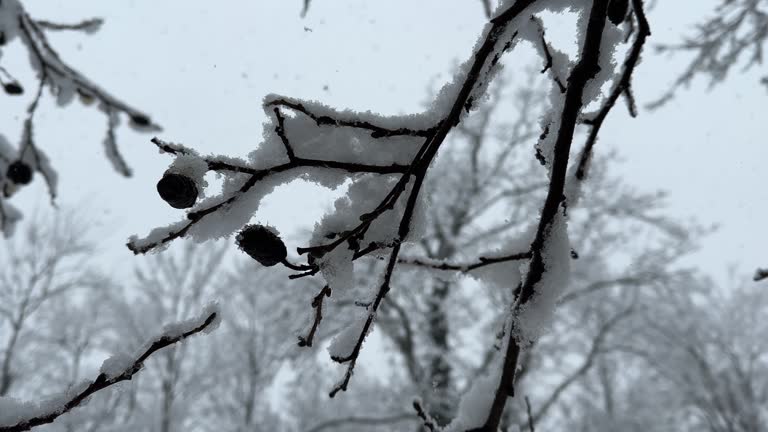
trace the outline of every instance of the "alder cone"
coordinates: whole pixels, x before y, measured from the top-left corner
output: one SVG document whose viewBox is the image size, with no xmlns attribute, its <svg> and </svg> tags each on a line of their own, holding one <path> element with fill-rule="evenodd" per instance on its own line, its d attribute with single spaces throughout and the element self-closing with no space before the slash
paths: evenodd
<svg viewBox="0 0 768 432">
<path fill-rule="evenodd" d="M 268 267 L 276 265 L 286 259 L 287 255 L 287 250 L 284 243 L 279 236 L 269 229 L 261 225 L 246 225 L 238 234 L 236 238 L 236 242 L 240 249 L 262 265 Z"/>
<path fill-rule="evenodd" d="M 139 114 L 134 114 L 130 116 L 131 121 L 134 125 L 142 127 L 146 127 L 150 125 L 150 119 L 147 117 L 143 115 Z"/>
<path fill-rule="evenodd" d="M 5 92 L 10 95 L 19 95 L 23 93 L 23 89 L 20 84 L 13 82 L 9 82 L 11 83 L 5 83 L 3 86 Z"/>
<path fill-rule="evenodd" d="M 77 91 L 80 101 L 85 105 L 91 105 L 94 101 L 94 97 L 91 95 L 79 89 Z"/>
<path fill-rule="evenodd" d="M 629 5 L 629 0 L 611 0 L 608 6 L 608 10 L 607 12 L 608 18 L 613 24 L 617 26 L 621 24 L 624 20 L 627 14 Z"/>
<path fill-rule="evenodd" d="M 8 167 L 6 175 L 13 183 L 20 185 L 25 185 L 30 183 L 33 176 L 33 172 L 30 166 L 23 162 L 18 160 L 11 163 Z"/>
<path fill-rule="evenodd" d="M 192 207 L 196 202 L 198 195 L 198 190 L 194 180 L 186 176 L 179 174 L 166 172 L 157 184 L 157 190 L 162 199 L 174 208 L 181 209 Z"/>
</svg>

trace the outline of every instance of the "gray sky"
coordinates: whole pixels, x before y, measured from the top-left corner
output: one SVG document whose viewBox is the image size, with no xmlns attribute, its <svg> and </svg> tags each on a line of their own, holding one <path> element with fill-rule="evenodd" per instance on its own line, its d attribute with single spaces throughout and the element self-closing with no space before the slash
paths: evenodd
<svg viewBox="0 0 768 432">
<path fill-rule="evenodd" d="M 437 87 L 452 65 L 467 58 L 484 22 L 480 0 L 315 0 L 306 20 L 298 18 L 302 0 L 269 0 L 232 2 L 172 1 L 27 0 L 27 8 L 36 18 L 72 22 L 97 15 L 107 20 L 99 33 L 93 36 L 63 32 L 49 35 L 64 59 L 118 97 L 147 112 L 166 129 L 157 136 L 189 145 L 205 153 L 244 155 L 260 142 L 263 118 L 261 97 L 271 92 L 322 101 L 333 106 L 391 114 L 421 111 L 429 86 Z M 629 119 L 622 105 L 612 112 L 602 133 L 597 152 L 616 148 L 625 161 L 613 171 L 643 190 L 668 189 L 671 215 L 721 225 L 720 231 L 702 240 L 702 249 L 686 261 L 723 280 L 730 264 L 749 274 L 759 265 L 767 266 L 765 216 L 768 203 L 763 166 L 768 158 L 765 87 L 758 85 L 758 72 L 734 75 L 725 84 L 707 93 L 703 79 L 656 112 L 641 111 L 639 119 Z M 119 177 L 104 157 L 101 145 L 107 120 L 94 108 L 84 108 L 78 103 L 60 110 L 47 98 L 38 114 L 37 139 L 60 173 L 60 205 L 85 205 L 103 226 L 102 259 L 119 269 L 129 267 L 134 257 L 123 245 L 126 238 L 183 218 L 183 212 L 169 208 L 155 193 L 155 184 L 171 159 L 157 153 L 148 136 L 120 127 L 117 140 L 135 174 L 130 180 Z M 309 193 L 274 194 L 258 217 L 283 229 L 297 224 L 311 227 L 332 195 Z M 650 15 L 653 32 L 651 42 L 672 41 L 711 10 L 714 1 L 661 2 Z M 29 79 L 28 58 L 17 49 L 4 51 L 3 65 L 24 80 L 28 91 L 23 98 L 0 97 L 0 129 L 11 142 L 18 139 L 23 112 L 35 83 Z M 635 93 L 641 104 L 659 96 L 684 65 L 684 60 L 658 56 L 649 48 L 635 77 Z M 32 208 L 48 206 L 41 180 L 12 200 L 29 215 Z"/>
</svg>

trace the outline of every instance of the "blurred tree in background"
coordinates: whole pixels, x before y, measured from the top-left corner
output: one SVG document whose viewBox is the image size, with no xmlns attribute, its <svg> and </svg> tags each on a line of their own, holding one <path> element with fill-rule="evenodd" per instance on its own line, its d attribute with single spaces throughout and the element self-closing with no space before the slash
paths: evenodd
<svg viewBox="0 0 768 432">
<path fill-rule="evenodd" d="M 521 273 L 516 263 L 504 268 L 488 265 L 489 252 L 503 255 L 531 233 L 531 215 L 537 214 L 551 189 L 550 155 L 538 147 L 550 131 L 540 127 L 552 106 L 547 102 L 548 86 L 566 95 L 557 52 L 549 46 L 539 23 L 548 81 L 535 72 L 497 72 L 481 105 L 470 98 L 460 109 L 473 112 L 457 119 L 434 161 L 425 163 L 430 173 L 424 187 L 430 205 L 418 239 L 393 260 L 399 271 L 387 270 L 380 249 L 399 248 L 401 240 L 362 245 L 367 226 L 349 249 L 362 258 L 346 291 L 330 291 L 331 282 L 288 271 L 319 273 L 314 256 L 299 265 L 288 252 L 274 261 L 289 269 L 268 269 L 221 243 L 197 245 L 188 239 L 146 259 L 124 279 L 93 265 L 96 248 L 86 224 L 66 210 L 20 222 L 22 229 L 4 243 L 0 261 L 0 398 L 0 431 L 12 409 L 9 397 L 35 400 L 80 391 L 82 379 L 108 374 L 100 360 L 117 354 L 128 358 L 167 322 L 182 322 L 196 334 L 199 313 L 211 300 L 219 301 L 219 329 L 194 343 L 174 343 L 137 363 L 125 382 L 94 395 L 44 429 L 68 431 L 350 431 L 438 430 L 456 420 L 473 384 L 500 366 L 493 361 L 505 345 L 505 318 L 520 297 Z M 578 200 L 561 208 L 568 219 L 570 276 L 547 332 L 523 347 L 516 368 L 514 396 L 506 403 L 498 425 L 501 430 L 662 431 L 758 432 L 768 425 L 768 351 L 761 319 L 768 311 L 764 284 L 745 283 L 734 277 L 733 286 L 719 287 L 701 271 L 680 263 L 710 229 L 669 217 L 664 192 L 636 190 L 613 168 L 620 154 L 591 154 L 590 143 L 580 159 L 590 163 Z M 759 63 L 768 27 L 764 0 L 725 1 L 689 41 L 661 46 L 661 50 L 694 52 L 695 58 L 658 105 L 672 98 L 674 90 L 701 73 L 720 83 L 739 59 L 748 54 L 747 68 Z M 349 324 L 347 318 L 371 309 L 370 287 L 380 284 L 383 268 L 391 291 L 376 312 L 375 329 L 365 341 L 371 352 L 356 366 L 354 384 L 331 400 L 327 390 L 339 385 L 337 367 L 325 353 Z M 107 146 L 111 162 L 122 160 L 114 144 L 115 109 L 128 115 L 139 128 L 155 128 L 147 117 L 93 87 L 77 84 L 83 77 L 71 69 L 57 74 L 58 57 L 53 50 L 33 61 L 41 76 L 36 104 L 45 85 L 62 98 L 73 84 L 98 96 L 109 119 Z M 269 103 L 298 111 L 286 117 L 275 107 L 275 141 L 285 146 L 290 163 L 308 170 L 339 167 L 357 175 L 390 169 L 409 176 L 402 166 L 315 159 L 295 153 L 285 129 L 303 112 L 318 126 L 349 127 L 331 115 L 317 115 L 297 101 L 285 99 Z M 172 166 L 160 182 L 183 181 L 196 162 L 207 162 L 202 169 L 260 175 L 237 159 L 201 159 Z M 0 169 L 30 152 L 33 105 L 18 155 L 0 134 Z M 382 128 L 359 119 L 353 126 L 373 135 L 431 136 L 436 129 Z M 21 37 L 47 46 L 45 37 L 31 31 L 48 24 L 30 19 L 16 1 L 4 0 L 0 5 L 19 8 Z M 622 1 L 612 0 L 602 21 L 632 28 L 626 38 L 641 31 L 641 13 L 631 19 L 614 11 Z M 592 142 L 607 112 L 592 117 L 580 114 L 576 138 Z M 183 183 L 189 205 L 157 190 L 175 208 L 192 207 L 199 197 L 199 182 Z M 156 140 L 158 148 L 188 162 L 199 155 L 185 147 Z M 631 113 L 637 112 L 629 84 L 619 74 L 615 100 L 625 96 Z M 218 204 L 210 210 L 191 209 L 189 226 L 225 206 Z M 2 68 L 6 93 L 16 94 L 15 80 Z M 233 180 L 223 190 L 248 191 Z M 343 237 L 347 232 L 331 232 L 323 241 Z M 11 221 L 4 209 L 0 200 L 0 222 Z M 29 165 L 46 175 L 41 159 Z M 14 180 L 8 173 L 2 179 L 5 190 Z M 419 398 L 421 412 L 413 409 L 413 397 Z M 337 211 L 349 203 L 341 199 L 334 204 Z"/>
</svg>

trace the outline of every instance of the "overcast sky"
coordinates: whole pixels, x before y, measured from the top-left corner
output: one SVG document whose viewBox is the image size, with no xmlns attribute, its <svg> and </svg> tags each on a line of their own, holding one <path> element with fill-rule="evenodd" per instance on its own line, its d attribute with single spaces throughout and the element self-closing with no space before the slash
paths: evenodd
<svg viewBox="0 0 768 432">
<path fill-rule="evenodd" d="M 64 59 L 118 97 L 149 113 L 165 128 L 158 136 L 192 146 L 204 153 L 244 155 L 260 142 L 264 117 L 260 104 L 264 94 L 275 93 L 320 100 L 333 106 L 391 114 L 421 111 L 429 88 L 439 86 L 454 63 L 466 60 L 484 22 L 480 0 L 314 0 L 307 19 L 299 19 L 302 0 L 272 0 L 219 2 L 187 0 L 166 1 L 32 0 L 24 1 L 33 17 L 69 23 L 97 15 L 107 21 L 96 35 L 60 32 L 49 37 Z M 687 261 L 723 280 L 731 264 L 750 275 L 756 266 L 768 265 L 766 217 L 768 200 L 764 167 L 768 156 L 766 114 L 767 93 L 756 71 L 732 76 L 725 84 L 709 92 L 703 79 L 655 113 L 642 110 L 639 119 L 630 119 L 621 105 L 612 112 L 602 133 L 598 151 L 617 150 L 625 161 L 613 171 L 642 190 L 669 190 L 670 214 L 683 219 L 694 217 L 704 224 L 719 223 L 720 231 L 702 240 L 702 249 Z M 97 110 L 76 104 L 60 110 L 47 98 L 38 114 L 37 143 L 48 153 L 60 175 L 60 205 L 85 205 L 101 226 L 104 262 L 123 269 L 135 260 L 123 243 L 130 234 L 145 234 L 152 228 L 179 220 L 184 214 L 167 206 L 155 193 L 155 184 L 171 160 L 149 144 L 150 135 L 136 133 L 122 126 L 117 140 L 135 174 L 130 180 L 117 175 L 103 156 L 101 143 L 107 121 Z M 288 194 L 278 191 L 257 217 L 283 228 L 314 223 L 330 200 L 330 194 L 309 193 L 306 187 Z M 650 14 L 654 42 L 672 42 L 710 11 L 714 1 L 661 2 Z M 23 79 L 28 90 L 24 98 L 0 97 L 0 131 L 12 142 L 18 139 L 23 113 L 35 83 L 29 79 L 28 57 L 18 47 L 4 51 L 3 66 Z M 635 77 L 635 93 L 641 105 L 659 96 L 684 65 L 683 60 L 659 56 L 649 48 Z M 37 181 L 12 200 L 28 214 L 33 208 L 48 206 L 42 182 Z"/>
</svg>

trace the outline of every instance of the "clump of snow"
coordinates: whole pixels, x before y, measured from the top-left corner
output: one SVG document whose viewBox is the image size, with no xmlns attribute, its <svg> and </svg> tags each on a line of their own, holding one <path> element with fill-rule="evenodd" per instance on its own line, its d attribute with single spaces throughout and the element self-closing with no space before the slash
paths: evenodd
<svg viewBox="0 0 768 432">
<path fill-rule="evenodd" d="M 494 288 L 505 289 L 512 289 L 520 283 L 522 277 L 521 272 L 521 268 L 526 264 L 520 264 L 520 261 L 509 261 L 481 267 L 470 272 L 475 279 L 488 285 Z"/>
<path fill-rule="evenodd" d="M 527 259 L 523 260 L 513 260 L 496 263 L 480 267 L 470 271 L 468 274 L 478 281 L 494 288 L 503 289 L 514 289 L 521 281 L 522 277 L 522 273 L 527 267 Z M 508 242 L 502 247 L 496 249 L 493 253 L 488 255 L 489 258 L 500 256 L 506 256 L 514 253 L 527 251 L 530 246 L 530 241 L 526 241 L 522 239 Z"/>
<path fill-rule="evenodd" d="M 77 87 L 71 80 L 63 79 L 56 79 L 50 87 L 51 91 L 56 99 L 57 104 L 59 107 L 63 107 L 71 103 L 75 96 Z"/>
<path fill-rule="evenodd" d="M 34 418 L 45 416 L 52 414 L 61 414 L 64 410 L 66 402 L 70 400 L 76 395 L 84 391 L 91 383 L 87 381 L 83 381 L 75 385 L 70 386 L 66 391 L 53 395 L 41 401 L 35 402 L 23 402 L 11 397 L 0 397 L 0 427 L 9 427 L 26 422 Z M 87 403 L 86 399 L 81 405 Z"/>
<path fill-rule="evenodd" d="M 571 11 L 578 10 L 574 3 L 582 5 L 589 4 L 586 2 L 574 2 L 571 0 L 550 0 L 546 1 L 541 1 L 533 2 L 525 11 L 522 15 L 526 18 L 533 14 L 539 13 L 545 10 L 554 13 L 561 13 L 565 11 Z M 513 6 L 518 0 L 501 0 L 498 9 L 497 7 L 497 12 L 501 12 Z"/>
<path fill-rule="evenodd" d="M 108 379 L 114 379 L 130 369 L 155 341 L 162 339 L 175 339 L 203 325 L 210 316 L 215 313 L 216 315 L 213 321 L 200 332 L 207 334 L 214 330 L 220 325 L 222 314 L 219 306 L 217 302 L 212 302 L 205 306 L 199 315 L 189 319 L 176 322 L 165 325 L 160 333 L 153 338 L 148 340 L 131 354 L 126 352 L 120 352 L 112 355 L 103 362 L 99 372 L 105 374 Z"/>
<path fill-rule="evenodd" d="M 577 206 L 582 195 L 584 181 L 579 180 L 576 176 L 579 164 L 577 159 L 569 168 L 564 189 L 565 202 L 566 202 L 569 208 Z M 588 167 L 591 162 L 588 162 Z"/>
<path fill-rule="evenodd" d="M 500 364 L 489 367 L 489 373 L 475 380 L 470 388 L 460 401 L 456 418 L 450 425 L 443 429 L 444 432 L 464 431 L 473 428 L 482 426 L 487 420 L 494 397 L 499 384 L 502 368 Z"/>
<path fill-rule="evenodd" d="M 328 351 L 331 357 L 335 359 L 345 359 L 351 357 L 369 317 L 369 313 L 359 313 L 357 317 L 346 327 L 339 332 L 333 339 L 328 347 Z M 372 330 L 374 325 L 369 325 L 368 332 L 362 337 L 365 338 Z"/>
<path fill-rule="evenodd" d="M 3 200 L 0 200 L 0 211 L 3 216 L 2 224 L 3 234 L 7 239 L 14 234 L 17 222 L 22 219 L 22 213 L 15 207 Z"/>
<path fill-rule="evenodd" d="M 504 356 L 507 342 L 504 343 L 487 369 L 488 372 L 474 380 L 468 390 L 461 398 L 456 415 L 453 421 L 442 430 L 442 432 L 458 432 L 480 427 L 485 423 L 488 418 L 495 394 L 500 384 L 503 367 Z M 509 323 L 505 323 L 505 333 L 510 331 Z M 506 342 L 510 338 L 505 338 Z"/>
<path fill-rule="evenodd" d="M 131 367 L 131 366 L 135 361 L 135 357 L 125 352 L 117 353 L 104 360 L 100 369 L 100 373 L 104 374 L 108 379 L 112 379 L 122 374 Z"/>
<path fill-rule="evenodd" d="M 184 220 L 162 227 L 154 228 L 149 234 L 142 238 L 135 235 L 130 236 L 127 242 L 138 249 L 142 249 L 150 245 L 156 244 L 160 244 L 158 247 L 152 250 L 155 253 L 163 251 L 168 247 L 168 243 L 161 244 L 160 243 L 162 239 L 166 237 L 173 232 L 177 232 L 189 223 L 188 221 Z"/>
<path fill-rule="evenodd" d="M 14 425 L 35 415 L 39 408 L 36 404 L 29 402 L 23 402 L 17 399 L 10 397 L 0 397 L 0 427 L 5 427 Z M 2 9 L 0 9 L 0 13 L 2 13 Z"/>
<path fill-rule="evenodd" d="M 514 329 L 519 342 L 525 344 L 535 341 L 550 327 L 557 302 L 567 286 L 570 272 L 570 243 L 567 232 L 567 224 L 566 219 L 562 212 L 558 212 L 549 228 L 542 250 L 542 257 L 545 269 L 541 279 L 536 283 L 532 297 L 525 304 L 520 306 L 514 320 Z"/>
<path fill-rule="evenodd" d="M 404 243 L 418 243 L 426 234 L 431 221 L 432 207 L 432 195 L 425 192 L 426 191 L 421 191 L 417 197 L 415 207 L 411 219 L 409 232 L 405 239 L 402 239 Z"/>
<path fill-rule="evenodd" d="M 348 189 L 346 194 L 335 201 L 333 211 L 325 215 L 315 227 L 311 244 L 316 245 L 326 244 L 333 241 L 339 233 L 351 230 L 361 224 L 361 216 L 376 209 L 389 192 L 395 187 L 399 180 L 391 176 L 383 176 L 371 174 L 357 176 Z M 361 249 L 372 243 L 384 245 L 390 245 L 396 239 L 400 222 L 404 210 L 408 189 L 406 184 L 406 191 L 402 193 L 392 209 L 385 210 L 374 220 L 370 224 L 359 243 Z M 345 243 L 337 247 L 347 247 Z"/>
<path fill-rule="evenodd" d="M 605 83 L 609 82 L 612 77 L 616 76 L 616 70 L 617 64 L 615 58 L 616 49 L 623 40 L 624 34 L 620 28 L 614 25 L 610 21 L 606 21 L 602 36 L 598 62 L 599 66 L 599 70 L 595 77 L 587 82 L 582 98 L 584 106 L 596 100 L 601 96 L 603 87 Z"/>
<path fill-rule="evenodd" d="M 208 163 L 202 158 L 193 154 L 182 154 L 177 156 L 173 162 L 169 167 L 168 172 L 180 174 L 185 176 L 193 180 L 197 186 L 198 191 L 198 195 L 201 199 L 205 194 L 205 188 L 209 185 L 205 180 L 205 176 L 208 170 Z"/>
<path fill-rule="evenodd" d="M 300 179 L 326 188 L 330 190 L 335 190 L 346 184 L 352 184 L 349 180 L 351 178 L 356 178 L 358 175 L 349 175 L 343 174 L 337 170 L 330 170 L 325 168 L 315 167 L 304 167 L 300 175 Z"/>
<path fill-rule="evenodd" d="M 228 236 L 245 226 L 253 215 L 259 209 L 262 199 L 274 190 L 274 188 L 290 180 L 290 173 L 279 173 L 257 182 L 246 192 L 239 191 L 249 180 L 250 176 L 245 174 L 229 177 L 224 183 L 222 195 L 209 198 L 201 201 L 191 209 L 190 213 L 206 209 L 224 202 L 234 196 L 234 200 L 217 211 L 209 214 L 202 218 L 189 230 L 189 234 L 192 239 L 199 243 Z"/>
<path fill-rule="evenodd" d="M 263 141 L 252 151 L 247 155 L 248 165 L 256 169 L 268 169 L 275 166 L 283 164 L 288 162 L 288 156 L 280 138 L 275 131 L 275 125 L 276 121 L 274 115 L 267 117 L 271 120 L 264 124 L 262 131 Z"/>
<path fill-rule="evenodd" d="M 352 259 L 354 252 L 347 247 L 346 244 L 342 244 L 315 261 L 319 267 L 322 276 L 333 292 L 343 296 L 346 293 L 351 291 L 355 284 L 354 265 Z"/>
<path fill-rule="evenodd" d="M 177 338 L 190 331 L 204 324 L 204 323 L 212 314 L 216 314 L 214 319 L 203 331 L 203 333 L 209 333 L 217 328 L 220 324 L 222 315 L 220 305 L 216 302 L 211 302 L 205 306 L 199 315 L 188 319 L 168 324 L 163 327 L 162 333 L 162 337 L 173 338 Z"/>
</svg>

